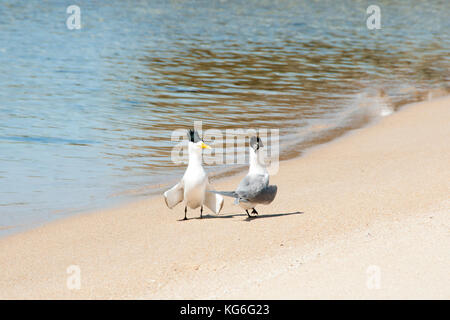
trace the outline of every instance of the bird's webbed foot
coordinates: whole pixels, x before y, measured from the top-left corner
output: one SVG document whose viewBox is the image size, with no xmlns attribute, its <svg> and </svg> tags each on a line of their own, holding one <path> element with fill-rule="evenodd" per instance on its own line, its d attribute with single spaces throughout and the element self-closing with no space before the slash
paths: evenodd
<svg viewBox="0 0 450 320">
<path fill-rule="evenodd" d="M 251 213 L 256 215 L 251 215 L 246 208 L 246 210 L 245 210 L 249 218 L 255 218 L 258 214 L 258 212 L 253 208 L 252 212 Z"/>
</svg>

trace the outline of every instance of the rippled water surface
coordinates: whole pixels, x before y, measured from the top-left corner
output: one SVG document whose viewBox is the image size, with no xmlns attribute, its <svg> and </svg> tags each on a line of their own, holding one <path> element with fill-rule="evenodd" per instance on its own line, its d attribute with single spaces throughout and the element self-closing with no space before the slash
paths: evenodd
<svg viewBox="0 0 450 320">
<path fill-rule="evenodd" d="M 66 26 L 68 1 L 23 1 L 3 0 L 0 4 L 0 234 L 9 230 L 111 203 L 130 195 L 148 195 L 183 173 L 183 166 L 170 161 L 170 153 L 174 145 L 170 138 L 172 130 L 192 126 L 194 120 L 203 120 L 203 129 L 259 128 L 280 129 L 282 159 L 298 155 L 307 147 L 330 140 L 348 130 L 362 125 L 372 118 L 394 110 L 404 103 L 422 99 L 436 92 L 448 92 L 450 68 L 449 1 L 378 1 L 382 15 L 382 30 L 367 30 L 366 23 L 369 1 L 76 1 L 81 10 L 81 30 L 68 30 Z M 221 168 L 213 165 L 207 170 L 214 172 Z"/>
</svg>

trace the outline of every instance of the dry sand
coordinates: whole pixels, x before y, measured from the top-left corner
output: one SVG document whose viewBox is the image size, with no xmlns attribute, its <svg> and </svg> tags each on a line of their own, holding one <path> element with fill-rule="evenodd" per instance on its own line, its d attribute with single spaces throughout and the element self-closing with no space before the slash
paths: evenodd
<svg viewBox="0 0 450 320">
<path fill-rule="evenodd" d="M 170 211 L 160 196 L 117 208 L 63 219 L 29 231 L 0 239 L 0 298 L 61 298 L 65 299 L 92 298 L 276 298 L 450 298 L 450 96 L 440 99 L 411 105 L 369 127 L 355 131 L 331 143 L 316 148 L 303 157 L 281 163 L 279 173 L 270 179 L 280 188 L 277 197 L 271 205 L 258 208 L 261 217 L 250 219 L 228 199 L 220 216 L 210 215 L 201 220 L 177 221 L 183 217 L 182 205 Z M 81 289 L 72 291 L 67 288 L 67 267 L 77 264 L 81 271 Z M 242 176 L 237 176 L 218 182 L 215 187 L 222 190 L 232 189 Z M 199 213 L 190 211 L 188 215 L 198 217 Z"/>
</svg>

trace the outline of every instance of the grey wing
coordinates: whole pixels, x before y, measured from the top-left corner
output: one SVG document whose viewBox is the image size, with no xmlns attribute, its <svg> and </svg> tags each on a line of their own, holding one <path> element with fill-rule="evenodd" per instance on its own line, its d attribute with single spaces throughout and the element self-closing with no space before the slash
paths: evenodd
<svg viewBox="0 0 450 320">
<path fill-rule="evenodd" d="M 268 186 L 269 180 L 267 175 L 247 175 L 240 183 L 238 187 L 235 192 L 239 195 L 239 198 L 246 200 L 250 200 L 258 196 L 258 194 Z"/>
<path fill-rule="evenodd" d="M 275 185 L 269 185 L 264 188 L 264 189 L 260 191 L 256 197 L 252 199 L 252 202 L 263 204 L 270 204 L 274 199 L 277 193 L 277 186 Z"/>
</svg>

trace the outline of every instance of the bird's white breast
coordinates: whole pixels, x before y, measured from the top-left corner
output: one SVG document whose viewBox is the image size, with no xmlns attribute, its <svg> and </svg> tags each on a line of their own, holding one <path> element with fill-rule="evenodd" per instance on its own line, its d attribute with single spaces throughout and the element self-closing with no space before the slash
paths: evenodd
<svg viewBox="0 0 450 320">
<path fill-rule="evenodd" d="M 205 194 L 207 182 L 207 176 L 205 170 L 200 166 L 188 166 L 185 174 L 183 179 L 184 181 L 184 198 L 188 206 L 193 209 L 197 208 L 202 205 L 203 205 Z"/>
<path fill-rule="evenodd" d="M 249 202 L 241 201 L 239 202 L 239 206 L 243 208 L 245 210 L 251 209 L 256 207 L 254 206 L 258 205 L 257 204 Z"/>
</svg>

